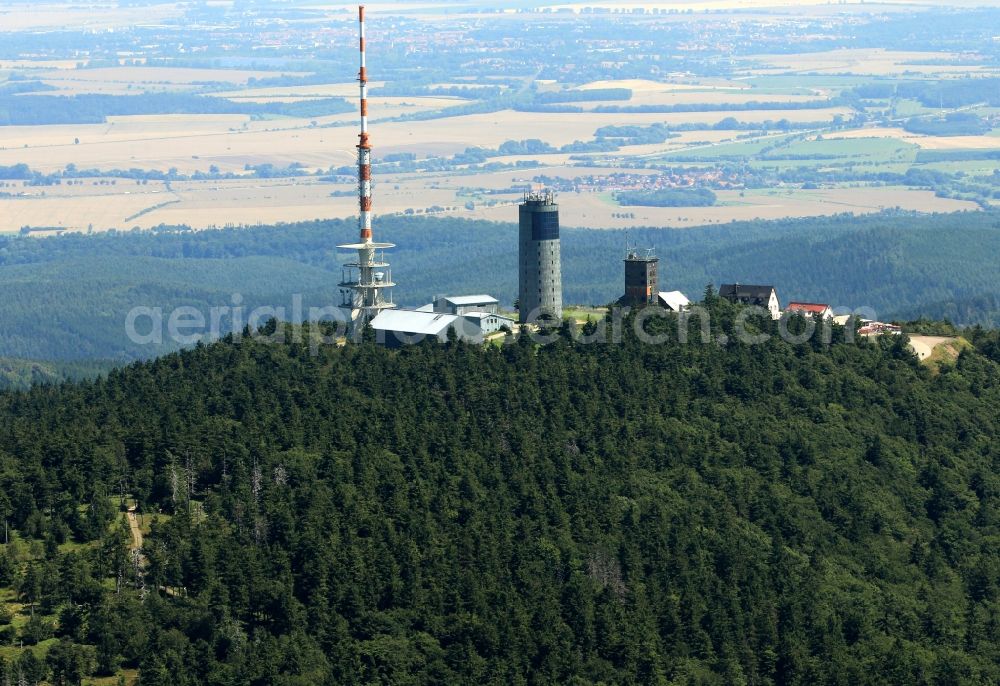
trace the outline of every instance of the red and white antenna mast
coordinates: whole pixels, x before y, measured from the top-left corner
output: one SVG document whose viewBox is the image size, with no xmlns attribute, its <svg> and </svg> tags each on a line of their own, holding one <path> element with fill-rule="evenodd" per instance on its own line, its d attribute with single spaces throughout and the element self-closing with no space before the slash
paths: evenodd
<svg viewBox="0 0 1000 686">
<path fill-rule="evenodd" d="M 340 249 L 357 250 L 358 261 L 343 265 L 343 278 L 340 284 L 342 299 L 341 306 L 349 311 L 353 334 L 357 335 L 371 319 L 382 310 L 396 307 L 391 298 L 392 279 L 389 263 L 385 261 L 384 250 L 395 246 L 389 243 L 373 243 L 372 210 L 371 148 L 368 127 L 367 83 L 365 21 L 365 7 L 359 6 L 360 50 L 360 68 L 358 77 L 360 88 L 360 132 L 358 146 L 359 232 L 359 243 L 340 245 Z"/>
<path fill-rule="evenodd" d="M 358 148 L 360 211 L 360 238 L 362 242 L 371 241 L 372 237 L 371 210 L 372 206 L 371 189 L 371 150 L 368 129 L 367 78 L 365 40 L 365 6 L 359 6 L 360 54 L 360 67 L 358 80 L 360 85 L 360 132 Z"/>
</svg>

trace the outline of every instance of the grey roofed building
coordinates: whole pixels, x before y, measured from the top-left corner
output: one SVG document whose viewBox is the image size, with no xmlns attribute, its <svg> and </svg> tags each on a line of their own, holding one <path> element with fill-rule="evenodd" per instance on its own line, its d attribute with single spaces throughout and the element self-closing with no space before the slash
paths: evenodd
<svg viewBox="0 0 1000 686">
<path fill-rule="evenodd" d="M 463 329 L 464 337 L 472 340 L 481 341 L 483 336 L 498 332 L 505 327 L 513 330 L 515 322 L 512 318 L 492 312 L 480 311 L 466 312 L 460 316 L 464 324 Z"/>
<path fill-rule="evenodd" d="M 732 302 L 762 307 L 769 311 L 773 319 L 780 319 L 780 307 L 775 287 L 768 285 L 752 285 L 736 283 L 734 284 L 723 284 L 719 290 L 719 296 Z"/>
<path fill-rule="evenodd" d="M 449 303 L 456 306 L 481 305 L 498 304 L 498 300 L 490 295 L 484 294 L 478 295 L 454 296 L 446 296 L 444 299 Z"/>
<path fill-rule="evenodd" d="M 423 310 L 406 310 L 399 309 L 383 311 L 370 322 L 376 333 L 376 341 L 388 347 L 399 347 L 406 344 L 417 343 L 429 337 L 435 337 L 442 341 L 447 340 L 449 329 L 454 330 L 459 339 L 470 342 L 481 343 L 485 336 L 499 331 L 504 327 L 513 328 L 514 320 L 495 313 L 480 311 L 470 312 L 460 315 Z"/>
<path fill-rule="evenodd" d="M 499 309 L 499 300 L 487 294 L 479 294 L 477 295 L 451 296 L 438 296 L 432 304 L 433 311 L 460 315 L 472 312 L 482 312 L 497 313 Z"/>
</svg>

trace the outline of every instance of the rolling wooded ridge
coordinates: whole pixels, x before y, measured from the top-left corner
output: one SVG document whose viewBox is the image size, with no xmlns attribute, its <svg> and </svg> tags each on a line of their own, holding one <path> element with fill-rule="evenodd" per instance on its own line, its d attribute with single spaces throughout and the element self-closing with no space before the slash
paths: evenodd
<svg viewBox="0 0 1000 686">
<path fill-rule="evenodd" d="M 538 347 L 525 337 L 502 347 L 430 342 L 393 352 L 367 342 L 310 354 L 306 343 L 271 344 L 245 335 L 133 365 L 93 381 L 0 394 L 0 508 L 14 535 L 0 551 L 0 586 L 7 586 L 5 644 L 24 640 L 25 650 L 1 649 L 0 677 L 29 673 L 33 679 L 138 670 L 142 686 L 164 684 L 846 684 L 983 684 L 1000 680 L 999 444 L 1000 378 L 995 331 L 936 372 L 918 364 L 901 336 L 851 342 L 835 327 L 831 341 L 792 345 L 774 337 L 764 345 L 641 344 L 626 324 L 621 343 L 580 344 L 568 323 L 554 344 Z M 139 566 L 130 559 L 131 534 L 117 506 L 123 488 L 148 525 Z M 707 293 L 715 334 L 731 332 L 735 309 Z M 676 332 L 676 321 L 656 317 L 646 328 Z"/>
</svg>

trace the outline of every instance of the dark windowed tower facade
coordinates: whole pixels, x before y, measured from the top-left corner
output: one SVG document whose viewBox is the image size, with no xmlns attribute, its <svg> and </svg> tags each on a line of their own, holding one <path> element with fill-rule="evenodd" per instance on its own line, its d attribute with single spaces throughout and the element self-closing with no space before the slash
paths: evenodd
<svg viewBox="0 0 1000 686">
<path fill-rule="evenodd" d="M 561 259 L 558 207 L 551 192 L 539 193 L 532 192 L 526 195 L 519 209 L 519 322 L 524 323 L 535 322 L 544 317 L 552 318 L 558 321 L 562 318 Z"/>
<path fill-rule="evenodd" d="M 625 295 L 621 300 L 622 304 L 635 306 L 639 305 L 656 303 L 658 296 L 658 266 L 659 258 L 652 255 L 650 250 L 646 255 L 640 255 L 636 250 L 630 250 L 625 259 Z"/>
</svg>

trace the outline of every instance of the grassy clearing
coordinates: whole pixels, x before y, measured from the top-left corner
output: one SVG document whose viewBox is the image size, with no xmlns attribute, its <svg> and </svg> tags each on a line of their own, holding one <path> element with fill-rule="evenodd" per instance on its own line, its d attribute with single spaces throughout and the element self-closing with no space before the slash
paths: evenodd
<svg viewBox="0 0 1000 686">
<path fill-rule="evenodd" d="M 931 368 L 934 373 L 939 373 L 943 368 L 954 364 L 958 358 L 962 351 L 975 349 L 969 341 L 962 337 L 958 337 L 938 344 L 934 346 L 930 355 L 921 362 Z"/>
<path fill-rule="evenodd" d="M 907 117 L 923 115 L 934 113 L 939 110 L 928 108 L 922 105 L 919 101 L 910 99 L 900 99 L 895 103 L 894 110 L 895 117 Z"/>
<path fill-rule="evenodd" d="M 576 305 L 563 307 L 563 319 L 571 319 L 584 324 L 587 320 L 593 321 L 597 321 L 603 318 L 607 313 L 607 308 L 603 307 L 595 307 L 589 306 Z"/>
</svg>

